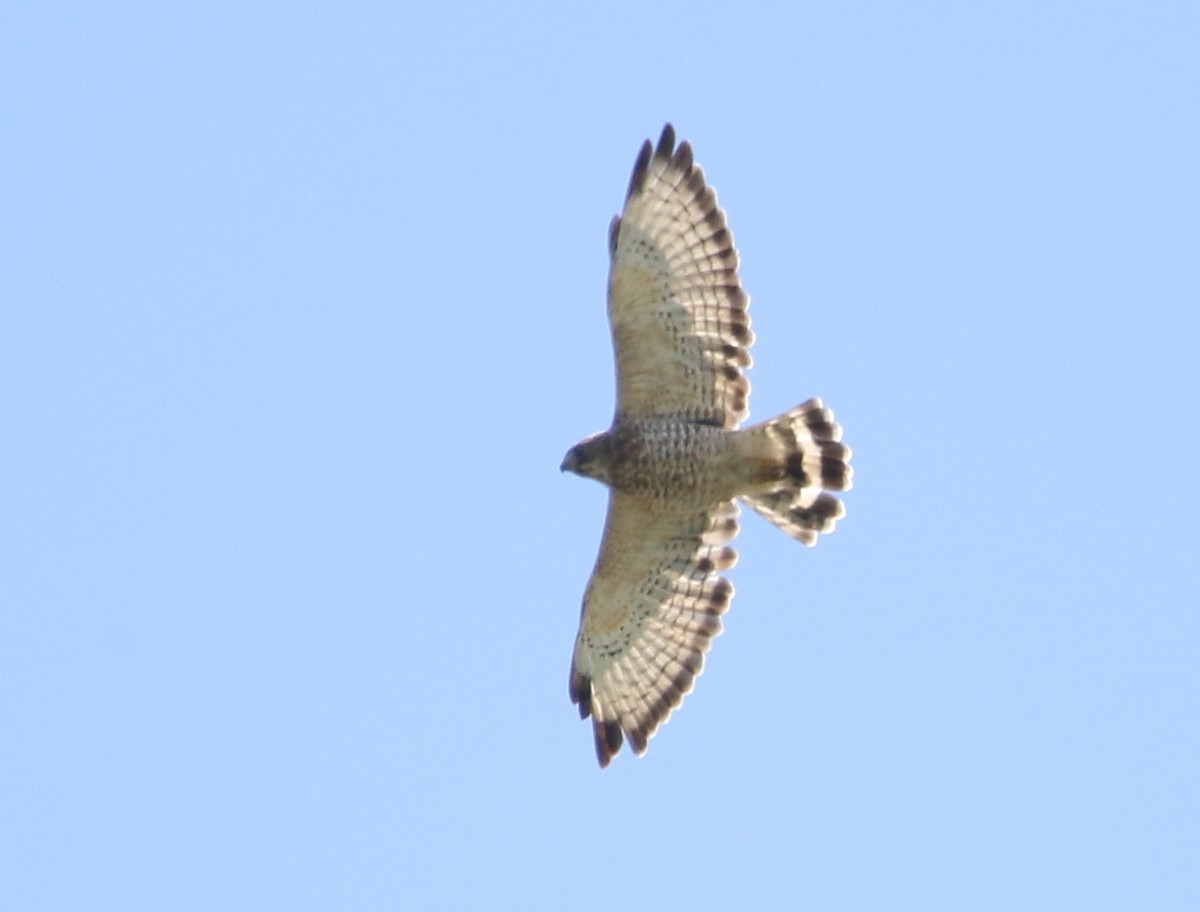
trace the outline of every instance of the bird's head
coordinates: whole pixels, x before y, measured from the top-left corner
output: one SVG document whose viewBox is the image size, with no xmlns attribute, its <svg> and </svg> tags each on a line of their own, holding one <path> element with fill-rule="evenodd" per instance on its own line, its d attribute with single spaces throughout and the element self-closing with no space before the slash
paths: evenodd
<svg viewBox="0 0 1200 912">
<path fill-rule="evenodd" d="M 569 471 L 578 475 L 606 482 L 608 477 L 609 459 L 609 438 L 607 433 L 602 432 L 586 438 L 568 451 L 560 467 L 560 471 Z"/>
</svg>

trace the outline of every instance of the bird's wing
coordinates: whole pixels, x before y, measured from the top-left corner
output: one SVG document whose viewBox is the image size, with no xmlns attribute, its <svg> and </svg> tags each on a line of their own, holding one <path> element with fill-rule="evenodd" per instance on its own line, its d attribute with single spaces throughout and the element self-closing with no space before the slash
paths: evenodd
<svg viewBox="0 0 1200 912">
<path fill-rule="evenodd" d="M 753 340 L 747 309 L 748 300 L 737 275 L 738 255 L 714 190 L 706 184 L 702 170 L 694 164 L 690 145 L 684 141 L 676 147 L 673 127 L 666 125 L 656 148 L 646 141 L 635 164 L 623 212 L 611 224 L 608 306 L 617 376 L 617 414 L 632 417 L 668 416 L 733 429 L 748 413 L 749 384 L 742 371 L 752 363 L 748 350 Z"/>
<path fill-rule="evenodd" d="M 726 544 L 737 534 L 737 507 L 732 501 L 713 505 L 711 509 L 687 512 L 612 491 L 599 557 L 586 590 L 570 676 L 570 696 L 584 718 L 593 717 L 597 758 L 605 767 L 627 737 L 636 753 L 643 753 L 651 736 L 692 687 L 712 639 L 721 631 L 721 617 L 733 596 L 732 584 L 717 574 L 735 564 L 736 552 Z"/>
</svg>

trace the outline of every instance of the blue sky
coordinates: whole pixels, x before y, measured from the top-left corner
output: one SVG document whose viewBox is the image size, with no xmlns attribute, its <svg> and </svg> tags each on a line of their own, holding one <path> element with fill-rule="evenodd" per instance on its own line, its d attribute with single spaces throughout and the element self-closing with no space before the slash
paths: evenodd
<svg viewBox="0 0 1200 912">
<path fill-rule="evenodd" d="M 0 901 L 21 910 L 794 908 L 832 910 L 1189 910 L 1200 907 L 1200 637 L 1196 452 L 1200 330 L 1200 15 L 1191 4 L 1134 3 L 603 4 L 41 4 L 9 10 L 0 43 L 0 245 L 0 761 Z M 834 409 L 855 452 L 856 485 L 836 533 L 808 551 L 746 512 L 732 609 L 696 690 L 638 760 L 625 752 L 603 773 L 565 691 L 579 602 L 600 536 L 604 490 L 557 470 L 565 449 L 609 421 L 613 378 L 604 310 L 606 235 L 639 144 L 669 120 L 692 142 L 737 237 L 757 335 L 751 415 L 766 418 L 816 393 Z"/>
</svg>

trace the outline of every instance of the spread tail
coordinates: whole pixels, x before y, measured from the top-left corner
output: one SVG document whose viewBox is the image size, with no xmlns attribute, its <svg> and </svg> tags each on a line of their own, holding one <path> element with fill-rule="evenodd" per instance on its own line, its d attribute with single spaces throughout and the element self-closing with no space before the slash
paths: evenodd
<svg viewBox="0 0 1200 912">
<path fill-rule="evenodd" d="M 851 450 L 841 442 L 842 430 L 818 398 L 814 398 L 775 418 L 744 430 L 749 448 L 759 468 L 755 473 L 759 481 L 752 492 L 740 495 L 755 511 L 791 536 L 807 545 L 814 545 L 819 534 L 831 532 L 845 511 L 841 501 L 829 492 L 849 490 L 852 483 Z"/>
</svg>

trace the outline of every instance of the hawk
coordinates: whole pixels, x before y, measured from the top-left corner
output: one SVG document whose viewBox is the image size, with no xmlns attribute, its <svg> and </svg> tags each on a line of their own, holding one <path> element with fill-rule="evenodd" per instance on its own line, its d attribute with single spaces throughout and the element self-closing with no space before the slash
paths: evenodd
<svg viewBox="0 0 1200 912">
<path fill-rule="evenodd" d="M 622 214 L 612 220 L 609 232 L 608 310 L 616 367 L 616 407 L 611 427 L 570 448 L 560 468 L 604 483 L 610 490 L 606 522 L 598 557 L 585 593 L 569 679 L 569 694 L 583 718 L 591 717 L 599 766 L 606 767 L 626 738 L 637 755 L 690 690 L 733 595 L 733 586 L 719 574 L 734 565 L 739 500 L 807 546 L 845 514 L 841 502 L 831 493 L 851 487 L 850 452 L 830 411 L 815 397 L 771 420 L 739 430 L 748 410 L 751 333 L 747 297 L 737 277 L 738 257 L 724 214 L 686 142 L 676 145 L 674 129 L 667 123 L 656 146 L 644 142 L 634 166 Z"/>
</svg>

